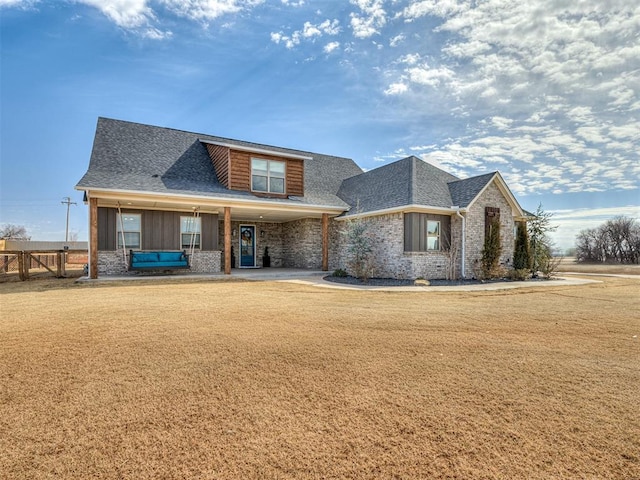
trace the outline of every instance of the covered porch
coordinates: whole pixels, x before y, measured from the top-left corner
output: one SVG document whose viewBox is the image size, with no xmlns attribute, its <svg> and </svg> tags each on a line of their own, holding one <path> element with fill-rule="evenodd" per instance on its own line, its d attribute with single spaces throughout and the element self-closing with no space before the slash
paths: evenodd
<svg viewBox="0 0 640 480">
<path fill-rule="evenodd" d="M 127 273 L 127 250 L 118 251 L 120 232 L 107 242 L 111 246 L 105 249 L 105 210 L 111 210 L 111 217 L 118 218 L 124 212 L 136 212 L 140 217 L 141 243 L 140 250 L 183 249 L 182 234 L 178 225 L 168 229 L 166 224 L 171 219 L 189 216 L 207 218 L 201 222 L 199 249 L 190 252 L 196 266 L 181 274 L 229 274 L 259 269 L 282 271 L 290 269 L 316 271 L 329 271 L 330 219 L 343 212 L 333 207 L 324 207 L 312 205 L 293 205 L 289 202 L 275 202 L 267 200 L 262 202 L 218 201 L 207 198 L 182 197 L 170 198 L 151 198 L 147 195 L 92 191 L 88 192 L 90 230 L 89 247 L 89 276 L 92 280 L 105 273 L 104 262 L 120 262 L 120 273 Z M 203 256 L 219 259 L 214 262 L 197 260 Z M 121 228 L 113 225 L 107 236 L 114 236 L 113 230 Z M 162 242 L 156 240 L 162 236 Z"/>
</svg>

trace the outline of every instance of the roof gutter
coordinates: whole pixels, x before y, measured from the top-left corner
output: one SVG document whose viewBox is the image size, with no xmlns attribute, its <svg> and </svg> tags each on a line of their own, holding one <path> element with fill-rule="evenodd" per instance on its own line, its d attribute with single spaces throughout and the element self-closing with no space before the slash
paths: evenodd
<svg viewBox="0 0 640 480">
<path fill-rule="evenodd" d="M 345 211 L 346 208 L 335 206 L 312 204 L 299 204 L 262 200 L 234 198 L 228 198 L 217 196 L 213 196 L 209 197 L 189 194 L 151 193 L 127 190 L 100 188 L 82 187 L 76 186 L 74 189 L 85 192 L 86 199 L 90 196 L 94 197 L 121 201 L 127 199 L 145 201 L 153 201 L 160 203 L 182 202 L 192 204 L 197 203 L 201 205 L 214 205 L 218 207 L 223 207 L 227 206 L 239 208 L 246 207 L 246 208 L 259 207 L 283 211 L 315 211 L 325 213 L 332 213 L 339 214 Z"/>
<path fill-rule="evenodd" d="M 277 156 L 295 159 L 306 160 L 312 160 L 314 157 L 284 152 L 273 150 L 233 144 L 229 143 L 213 141 L 200 138 L 198 140 L 202 143 L 225 147 L 233 150 L 242 151 L 259 154 Z"/>
<path fill-rule="evenodd" d="M 409 205 L 405 205 L 360 213 L 350 214 L 336 218 L 336 220 L 340 220 L 345 221 L 353 219 L 397 213 L 433 213 L 445 215 L 450 215 L 455 213 L 455 208 L 439 207 L 433 207 L 416 204 Z"/>
<path fill-rule="evenodd" d="M 458 206 L 454 206 L 455 212 L 458 217 L 461 218 L 462 223 L 461 244 L 461 255 L 462 259 L 461 264 L 461 275 L 464 280 L 465 277 L 465 267 L 466 261 L 465 263 L 466 254 L 465 256 L 466 250 L 466 216 L 462 215 L 462 210 Z"/>
</svg>

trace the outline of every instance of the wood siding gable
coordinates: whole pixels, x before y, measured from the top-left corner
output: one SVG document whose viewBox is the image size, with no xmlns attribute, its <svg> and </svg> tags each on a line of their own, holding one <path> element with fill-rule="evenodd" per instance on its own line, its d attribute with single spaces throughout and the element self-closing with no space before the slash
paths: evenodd
<svg viewBox="0 0 640 480">
<path fill-rule="evenodd" d="M 304 196 L 304 167 L 303 160 L 242 151 L 231 150 L 230 156 L 231 160 L 230 181 L 230 189 L 236 190 L 251 191 L 251 158 L 256 158 L 268 160 L 273 160 L 285 162 L 286 166 L 286 189 L 285 194 L 260 193 L 252 192 L 256 195 L 263 197 L 269 197 L 282 198 L 291 195 L 300 196 Z"/>
<path fill-rule="evenodd" d="M 218 181 L 227 189 L 251 192 L 251 158 L 258 158 L 268 160 L 275 160 L 285 162 L 286 174 L 285 194 L 275 194 L 263 192 L 252 192 L 257 196 L 264 197 L 285 198 L 289 196 L 304 196 L 304 161 L 300 159 L 233 149 L 226 146 L 204 143 L 215 170 Z"/>
<path fill-rule="evenodd" d="M 212 144 L 205 144 L 206 148 L 215 170 L 219 182 L 227 188 L 229 188 L 230 152 L 230 148 Z"/>
</svg>

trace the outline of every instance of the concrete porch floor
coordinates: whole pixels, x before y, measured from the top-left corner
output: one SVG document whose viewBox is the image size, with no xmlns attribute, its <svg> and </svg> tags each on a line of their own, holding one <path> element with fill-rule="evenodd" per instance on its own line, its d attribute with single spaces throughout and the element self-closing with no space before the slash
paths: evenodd
<svg viewBox="0 0 640 480">
<path fill-rule="evenodd" d="M 183 272 L 179 271 L 168 273 L 140 272 L 130 272 L 126 274 L 118 275 L 100 275 L 97 280 L 92 280 L 87 277 L 82 277 L 77 281 L 82 282 L 134 281 L 137 280 L 155 280 L 198 279 L 223 280 L 243 279 L 244 280 L 291 280 L 302 279 L 312 277 L 320 278 L 331 273 L 319 270 L 315 270 L 288 268 L 233 268 L 229 276 L 222 273 L 207 273 L 209 274 Z"/>
</svg>

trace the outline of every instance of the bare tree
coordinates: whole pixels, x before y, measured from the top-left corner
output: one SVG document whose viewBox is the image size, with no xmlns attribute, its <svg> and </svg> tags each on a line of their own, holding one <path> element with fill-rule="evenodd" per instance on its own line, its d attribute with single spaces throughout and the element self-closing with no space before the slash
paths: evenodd
<svg viewBox="0 0 640 480">
<path fill-rule="evenodd" d="M 535 279 L 540 266 L 547 264 L 552 255 L 553 243 L 548 234 L 556 230 L 558 226 L 552 226 L 550 220 L 553 214 L 544 211 L 540 203 L 533 217 L 527 221 L 527 226 L 530 242 L 530 248 L 532 259 L 532 275 Z"/>
<path fill-rule="evenodd" d="M 629 263 L 640 263 L 640 225 L 636 219 L 624 216 L 619 216 L 606 222 L 598 227 L 581 231 L 576 238 L 576 257 L 579 262 L 606 262 Z"/>
<path fill-rule="evenodd" d="M 30 240 L 30 238 L 27 234 L 26 227 L 12 224 L 4 224 L 0 229 L 0 239 L 11 240 Z"/>
</svg>

